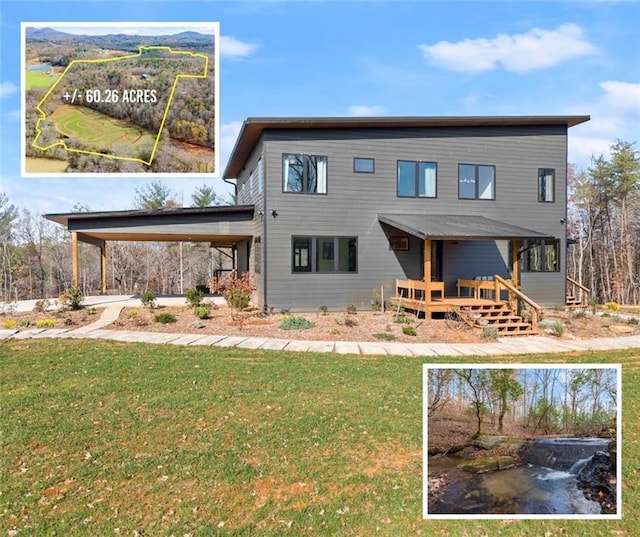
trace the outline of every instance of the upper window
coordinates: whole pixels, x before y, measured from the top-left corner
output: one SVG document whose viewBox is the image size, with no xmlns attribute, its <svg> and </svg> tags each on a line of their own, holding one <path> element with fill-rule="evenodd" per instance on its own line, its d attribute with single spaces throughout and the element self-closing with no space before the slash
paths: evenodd
<svg viewBox="0 0 640 537">
<path fill-rule="evenodd" d="M 327 193 L 327 156 L 322 156 L 299 154 L 283 154 L 283 192 L 325 194 Z"/>
<path fill-rule="evenodd" d="M 470 199 L 495 200 L 495 166 L 485 165 L 459 164 L 459 182 L 458 197 L 461 199 Z"/>
<path fill-rule="evenodd" d="M 374 173 L 375 169 L 375 159 L 371 158 L 354 157 L 353 164 L 355 173 Z"/>
<path fill-rule="evenodd" d="M 422 197 L 435 198 L 437 190 L 437 164 L 434 162 L 425 162 L 407 161 L 399 160 L 397 164 L 397 196 L 402 197 Z"/>
<path fill-rule="evenodd" d="M 541 168 L 538 171 L 538 198 L 539 202 L 555 202 L 555 169 Z"/>
</svg>

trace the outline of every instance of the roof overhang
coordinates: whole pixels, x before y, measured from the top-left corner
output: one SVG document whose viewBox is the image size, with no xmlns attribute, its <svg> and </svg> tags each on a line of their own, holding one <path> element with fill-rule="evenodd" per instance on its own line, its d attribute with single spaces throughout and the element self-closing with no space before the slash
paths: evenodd
<svg viewBox="0 0 640 537">
<path fill-rule="evenodd" d="M 311 117 L 267 118 L 248 118 L 244 121 L 223 175 L 223 179 L 236 179 L 265 130 L 341 129 L 386 128 L 424 128 L 447 127 L 493 127 L 516 126 L 563 126 L 569 128 L 590 120 L 590 115 L 572 115 L 567 116 L 441 116 L 365 117 Z"/>
<path fill-rule="evenodd" d="M 419 238 L 423 240 L 427 239 L 442 240 L 493 240 L 534 239 L 552 239 L 553 237 L 544 233 L 480 216 L 466 215 L 378 214 L 378 220 L 382 223 Z"/>
<path fill-rule="evenodd" d="M 95 244 L 103 241 L 203 242 L 208 242 L 212 245 L 231 245 L 252 237 L 254 208 L 251 204 L 242 206 L 224 206 L 200 208 L 175 208 L 152 210 L 137 210 L 98 212 L 45 214 L 45 218 L 62 225 L 69 231 L 78 233 L 79 240 Z"/>
</svg>

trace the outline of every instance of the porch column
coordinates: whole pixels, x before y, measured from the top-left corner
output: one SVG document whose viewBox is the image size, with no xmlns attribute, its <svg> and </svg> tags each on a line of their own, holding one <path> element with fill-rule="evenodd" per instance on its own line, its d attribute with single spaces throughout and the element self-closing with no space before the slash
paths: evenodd
<svg viewBox="0 0 640 537">
<path fill-rule="evenodd" d="M 432 263 L 431 253 L 432 253 L 432 239 L 424 239 L 424 270 L 425 292 L 425 301 L 430 302 L 431 300 L 431 285 Z"/>
<path fill-rule="evenodd" d="M 520 240 L 515 239 L 511 241 L 512 249 L 511 268 L 512 280 L 515 287 L 518 287 L 519 283 L 519 260 Z"/>
<path fill-rule="evenodd" d="M 78 252 L 78 232 L 72 232 L 72 284 L 77 287 L 79 282 L 79 275 Z"/>
<path fill-rule="evenodd" d="M 104 295 L 107 291 L 107 261 L 106 244 L 106 240 L 104 245 L 100 247 L 101 257 L 101 293 Z"/>
</svg>

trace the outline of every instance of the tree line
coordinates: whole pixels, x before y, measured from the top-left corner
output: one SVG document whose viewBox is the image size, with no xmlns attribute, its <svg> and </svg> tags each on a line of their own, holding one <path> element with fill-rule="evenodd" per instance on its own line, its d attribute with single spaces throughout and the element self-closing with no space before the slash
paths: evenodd
<svg viewBox="0 0 640 537">
<path fill-rule="evenodd" d="M 471 417 L 475 425 L 475 435 L 492 430 L 502 434 L 506 418 L 533 434 L 553 434 L 566 433 L 580 435 L 594 434 L 604 427 L 616 426 L 617 378 L 615 369 L 573 367 L 569 368 L 523 368 L 519 369 L 463 368 L 459 369 L 431 368 L 428 372 L 428 417 L 433 417 L 464 413 Z"/>
</svg>

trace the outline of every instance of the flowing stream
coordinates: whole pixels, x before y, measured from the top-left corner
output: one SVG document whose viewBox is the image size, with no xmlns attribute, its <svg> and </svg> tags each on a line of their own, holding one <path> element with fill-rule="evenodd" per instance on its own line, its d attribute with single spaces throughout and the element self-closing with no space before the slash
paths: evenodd
<svg viewBox="0 0 640 537">
<path fill-rule="evenodd" d="M 448 456 L 428 458 L 428 472 L 430 477 L 446 473 L 447 485 L 438 499 L 429 506 L 429 514 L 598 514 L 602 511 L 599 503 L 587 499 L 577 485 L 577 474 L 596 451 L 606 448 L 607 442 L 599 439 L 580 440 L 579 446 L 566 438 L 531 442 L 523 452 L 523 466 L 501 471 L 477 474 L 467 473 L 456 468 L 462 459 Z M 540 457 L 548 463 L 559 467 L 540 466 Z M 539 464 L 528 462 L 527 449 L 533 454 L 532 459 Z M 569 465 L 569 459 L 573 454 L 574 458 Z M 583 458 L 575 458 L 576 453 Z"/>
</svg>

